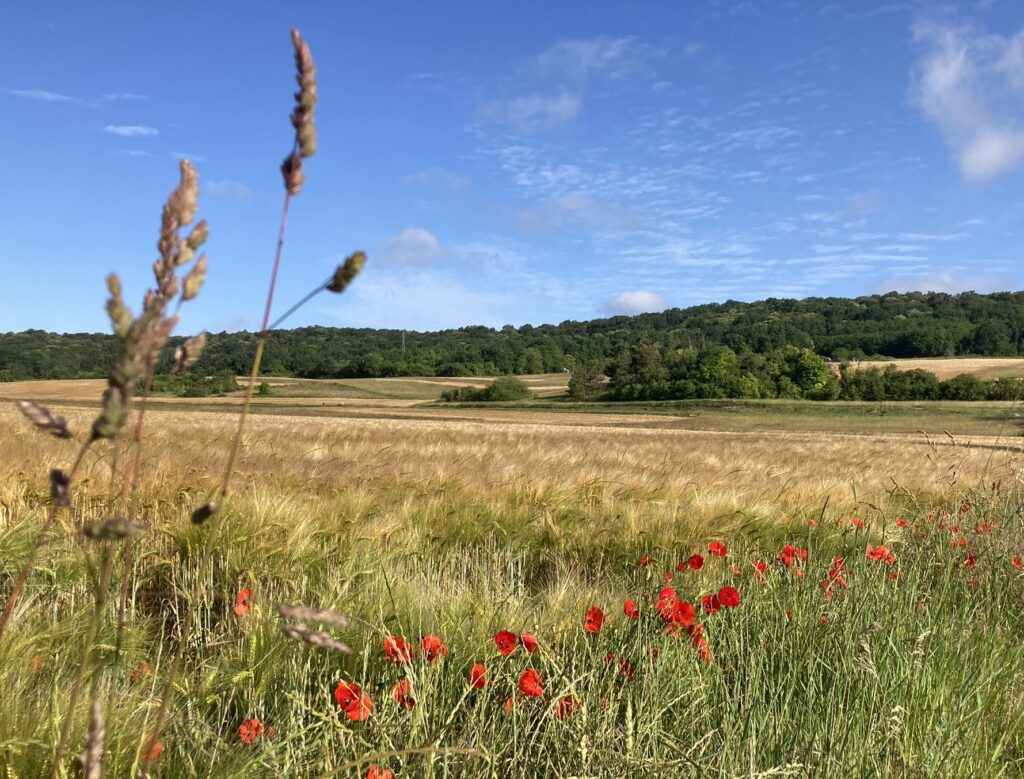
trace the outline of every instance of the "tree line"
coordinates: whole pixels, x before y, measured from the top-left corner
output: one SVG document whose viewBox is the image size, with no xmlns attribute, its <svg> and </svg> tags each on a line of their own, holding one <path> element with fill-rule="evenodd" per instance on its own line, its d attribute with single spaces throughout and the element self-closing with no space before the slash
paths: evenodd
<svg viewBox="0 0 1024 779">
<path fill-rule="evenodd" d="M 892 293 L 854 298 L 770 299 L 752 303 L 729 301 L 655 313 L 535 326 L 470 327 L 434 332 L 403 332 L 399 330 L 313 327 L 274 331 L 269 335 L 264 358 L 264 373 L 271 375 L 317 378 L 349 378 L 403 376 L 472 376 L 578 372 L 592 365 L 617 366 L 640 342 L 658 349 L 670 362 L 677 353 L 723 346 L 743 360 L 770 355 L 791 346 L 838 362 L 886 357 L 1005 356 L 1024 355 L 1024 292 L 983 294 L 970 292 L 954 295 L 939 293 Z M 59 334 L 33 330 L 0 334 L 0 381 L 100 377 L 117 349 L 113 336 L 102 334 Z M 197 376 L 246 373 L 257 341 L 254 332 L 213 333 L 193 371 Z M 167 373 L 176 339 L 157 370 Z"/>
</svg>

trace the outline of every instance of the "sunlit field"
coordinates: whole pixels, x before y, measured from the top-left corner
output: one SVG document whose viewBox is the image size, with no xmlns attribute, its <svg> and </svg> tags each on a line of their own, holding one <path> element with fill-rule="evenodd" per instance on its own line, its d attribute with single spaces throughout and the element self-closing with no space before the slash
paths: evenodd
<svg viewBox="0 0 1024 779">
<path fill-rule="evenodd" d="M 490 408 L 442 409 L 364 405 L 310 417 L 302 408 L 262 409 L 245 433 L 235 495 L 224 510 L 206 569 L 197 558 L 202 529 L 191 526 L 187 515 L 213 490 L 233 433 L 234 415 L 174 405 L 150 413 L 142 456 L 139 517 L 153 528 L 134 542 L 127 566 L 115 565 L 110 591 L 126 595 L 107 604 L 98 641 L 106 664 L 98 682 L 106 710 L 107 776 L 129 776 L 152 749 L 149 732 L 187 608 L 198 610 L 150 775 L 159 776 L 465 776 L 1014 776 L 1024 774 L 1024 651 L 1021 492 L 1022 447 L 1012 408 L 1001 408 L 1003 432 L 969 416 L 961 436 L 913 431 L 913 418 L 890 432 L 844 431 L 844 417 L 818 413 L 812 429 L 746 430 L 743 415 L 712 414 L 715 429 L 688 429 L 686 416 Z M 90 450 L 77 479 L 73 510 L 50 534 L 0 650 L 0 761 L 15 777 L 45 774 L 93 605 L 80 527 L 117 511 L 111 465 L 127 456 L 110 445 Z M 42 436 L 10 404 L 0 414 L 0 544 L 3 582 L 12 582 L 47 511 L 47 472 L 74 457 L 76 444 Z M 347 615 L 347 626 L 297 621 L 351 647 L 352 654 L 286 637 L 277 608 L 284 602 Z M 85 430 L 95 410 L 58 404 L 74 431 Z M 84 745 L 89 716 L 81 702 L 70 743 Z M 54 385 L 16 386 L 38 397 L 56 396 Z"/>
</svg>

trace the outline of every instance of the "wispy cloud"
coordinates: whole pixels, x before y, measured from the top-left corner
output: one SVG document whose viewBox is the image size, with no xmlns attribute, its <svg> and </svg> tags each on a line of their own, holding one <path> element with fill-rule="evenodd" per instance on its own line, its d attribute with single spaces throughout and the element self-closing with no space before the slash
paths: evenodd
<svg viewBox="0 0 1024 779">
<path fill-rule="evenodd" d="M 489 117 L 510 122 L 523 132 L 530 132 L 562 126 L 574 119 L 579 112 L 581 105 L 581 96 L 564 91 L 554 95 L 537 94 L 490 103 L 485 112 Z"/>
<path fill-rule="evenodd" d="M 107 102 L 122 101 L 145 101 L 149 100 L 149 97 L 145 95 L 130 93 L 109 93 L 101 96 L 102 100 Z"/>
<path fill-rule="evenodd" d="M 403 178 L 404 183 L 416 185 L 439 186 L 455 191 L 463 190 L 470 185 L 468 177 L 451 172 L 436 166 L 431 166 Z"/>
<path fill-rule="evenodd" d="M 395 264 L 419 264 L 441 257 L 444 253 L 441 243 L 434 234 L 423 228 L 406 228 L 396 235 L 388 239 L 384 243 L 381 254 L 383 261 Z"/>
<path fill-rule="evenodd" d="M 602 74 L 614 78 L 620 78 L 640 68 L 643 57 L 636 38 L 632 36 L 614 38 L 605 36 L 592 38 L 560 41 L 538 56 L 538 63 L 542 71 L 574 80 L 582 81 L 593 75 Z"/>
<path fill-rule="evenodd" d="M 211 195 L 222 197 L 235 200 L 245 200 L 252 196 L 252 191 L 249 186 L 239 181 L 228 179 L 214 179 L 205 182 L 203 189 Z"/>
<path fill-rule="evenodd" d="M 519 221 L 522 228 L 528 231 L 542 231 L 577 226 L 603 232 L 612 232 L 637 224 L 636 216 L 627 209 L 613 204 L 601 201 L 584 192 L 571 192 L 565 195 L 542 203 L 519 212 Z"/>
<path fill-rule="evenodd" d="M 912 291 L 956 293 L 965 291 L 986 292 L 1004 291 L 1012 288 L 1012 282 L 996 274 L 984 273 L 966 273 L 954 270 L 941 270 L 924 276 L 892 277 L 883 280 L 877 287 L 878 292 L 894 291 L 899 292 L 908 292 Z"/>
<path fill-rule="evenodd" d="M 1024 29 L 1011 37 L 985 33 L 966 25 L 954 26 L 929 19 L 920 21 L 914 28 L 915 38 L 920 48 L 920 58 L 914 73 L 914 96 L 923 111 L 939 128 L 957 160 L 964 180 L 984 181 L 1014 168 L 1024 160 L 1024 131 L 1020 127 L 1024 112 Z"/>
<path fill-rule="evenodd" d="M 159 130 L 151 127 L 139 125 L 108 125 L 103 128 L 105 132 L 123 137 L 150 137 L 159 135 Z"/>
<path fill-rule="evenodd" d="M 39 89 L 28 89 L 26 90 L 8 90 L 8 94 L 19 97 L 42 102 L 82 104 L 84 101 L 78 98 L 65 95 L 60 93 Z"/>
</svg>

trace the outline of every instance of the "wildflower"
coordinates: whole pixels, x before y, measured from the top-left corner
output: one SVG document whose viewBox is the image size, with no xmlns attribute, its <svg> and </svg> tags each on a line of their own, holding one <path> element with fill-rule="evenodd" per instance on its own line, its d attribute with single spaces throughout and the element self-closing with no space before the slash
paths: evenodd
<svg viewBox="0 0 1024 779">
<path fill-rule="evenodd" d="M 40 673 L 45 665 L 43 655 L 36 653 L 30 658 L 30 662 L 34 673 Z"/>
<path fill-rule="evenodd" d="M 375 764 L 370 767 L 365 779 L 395 779 L 395 774 L 389 769 L 381 767 Z"/>
<path fill-rule="evenodd" d="M 778 559 L 784 566 L 789 567 L 793 565 L 797 558 L 797 549 L 790 544 L 786 544 L 778 556 Z"/>
<path fill-rule="evenodd" d="M 411 682 L 407 679 L 403 679 L 394 685 L 392 692 L 393 698 L 397 704 L 411 710 L 415 707 L 416 702 L 412 694 Z"/>
<path fill-rule="evenodd" d="M 709 543 L 709 552 L 712 556 L 719 557 L 724 557 L 727 553 L 727 549 L 725 545 L 717 541 Z"/>
<path fill-rule="evenodd" d="M 384 639 L 383 647 L 386 658 L 396 663 L 409 663 L 413 654 L 413 649 L 403 638 L 395 635 L 391 635 Z"/>
<path fill-rule="evenodd" d="M 873 546 L 868 544 L 866 548 L 866 558 L 878 562 L 884 562 L 889 565 L 895 563 L 895 555 L 885 545 Z"/>
<path fill-rule="evenodd" d="M 965 569 L 970 569 L 974 567 L 976 563 L 976 554 L 972 552 L 968 552 L 964 565 Z"/>
<path fill-rule="evenodd" d="M 373 708 L 372 701 L 368 694 L 362 692 L 360 687 L 353 683 L 341 681 L 335 691 L 334 695 L 339 706 L 344 712 L 347 718 L 352 721 L 362 721 L 368 718 Z"/>
<path fill-rule="evenodd" d="M 139 681 L 144 676 L 152 676 L 153 672 L 152 668 L 146 660 L 140 660 L 139 662 L 130 674 L 130 681 L 134 683 Z"/>
<path fill-rule="evenodd" d="M 851 517 L 850 520 L 854 527 L 859 530 L 864 528 L 864 522 L 856 517 Z"/>
<path fill-rule="evenodd" d="M 665 587 L 660 591 L 658 600 L 655 607 L 659 612 L 664 620 L 668 621 L 671 620 L 673 606 L 676 600 L 676 591 L 670 587 Z"/>
<path fill-rule="evenodd" d="M 700 554 L 694 554 L 689 557 L 687 561 L 687 565 L 693 570 L 699 570 L 703 567 L 704 559 Z"/>
<path fill-rule="evenodd" d="M 969 503 L 966 503 L 966 502 L 961 505 L 960 510 L 961 513 L 967 513 L 970 511 L 970 507 Z"/>
<path fill-rule="evenodd" d="M 809 519 L 808 522 L 808 526 L 811 528 L 816 528 L 818 525 L 818 521 L 814 519 Z"/>
<path fill-rule="evenodd" d="M 476 689 L 483 689 L 488 682 L 486 675 L 486 670 L 484 664 L 476 663 L 471 667 L 468 677 L 470 686 Z"/>
<path fill-rule="evenodd" d="M 740 567 L 734 564 L 732 567 L 731 571 L 734 578 L 737 578 L 741 576 L 742 572 Z"/>
<path fill-rule="evenodd" d="M 585 622 L 584 626 L 586 631 L 590 633 L 595 633 L 599 632 L 603 624 L 604 618 L 604 614 L 602 610 L 593 606 L 588 609 L 585 618 Z"/>
<path fill-rule="evenodd" d="M 441 638 L 435 635 L 425 635 L 422 639 L 421 644 L 424 658 L 427 662 L 432 664 L 439 658 L 447 655 L 448 649 L 446 645 L 442 642 Z"/>
<path fill-rule="evenodd" d="M 803 578 L 805 572 L 803 568 L 797 568 L 794 572 L 795 576 L 799 578 Z"/>
<path fill-rule="evenodd" d="M 535 654 L 538 650 L 538 643 L 536 638 L 534 635 L 525 633 L 520 635 L 520 641 L 524 648 L 529 654 Z"/>
<path fill-rule="evenodd" d="M 688 626 L 692 624 L 696 616 L 696 611 L 691 603 L 676 599 L 673 605 L 671 621 L 676 626 Z"/>
<path fill-rule="evenodd" d="M 503 705 L 503 711 L 507 712 L 511 711 L 515 706 L 517 701 L 514 694 L 507 699 Z"/>
<path fill-rule="evenodd" d="M 623 610 L 625 615 L 634 621 L 637 621 L 639 617 L 639 609 L 635 600 L 629 599 L 624 602 Z"/>
<path fill-rule="evenodd" d="M 515 634 L 507 630 L 502 630 L 495 634 L 494 641 L 500 653 L 504 656 L 508 656 L 516 649 L 517 641 Z"/>
<path fill-rule="evenodd" d="M 898 518 L 896 522 L 897 527 L 903 529 L 907 528 L 908 524 L 904 519 Z"/>
<path fill-rule="evenodd" d="M 239 729 L 239 738 L 245 743 L 249 745 L 253 744 L 261 736 L 263 729 L 263 725 L 260 719 L 253 718 L 244 722 Z"/>
<path fill-rule="evenodd" d="M 698 650 L 699 655 L 705 663 L 711 663 L 712 657 L 709 645 L 703 634 L 703 625 L 689 625 L 687 629 L 690 639 L 692 647 Z"/>
<path fill-rule="evenodd" d="M 788 621 L 792 621 L 792 611 L 788 610 L 785 613 L 787 620 Z"/>
<path fill-rule="evenodd" d="M 520 679 L 518 686 L 519 690 L 525 695 L 529 697 L 541 697 L 543 694 L 543 686 L 541 678 L 539 674 L 536 670 L 529 668 L 524 671 Z"/>
<path fill-rule="evenodd" d="M 720 610 L 721 606 L 720 600 L 717 595 L 707 594 L 702 597 L 701 601 L 703 610 L 708 613 L 714 613 Z"/>
<path fill-rule="evenodd" d="M 238 592 L 233 609 L 234 613 L 239 617 L 244 616 L 250 611 L 253 594 L 251 588 L 244 588 Z"/>
<path fill-rule="evenodd" d="M 164 751 L 164 746 L 161 741 L 150 738 L 145 744 L 143 748 L 142 756 L 145 761 L 150 762 L 157 760 L 161 756 Z"/>
<path fill-rule="evenodd" d="M 951 547 L 965 547 L 967 544 L 967 540 L 965 537 L 961 537 L 957 539 L 951 539 L 950 544 Z"/>
<path fill-rule="evenodd" d="M 1024 570 L 1024 559 L 1019 555 L 1017 555 L 1012 558 L 1011 563 L 1016 570 Z"/>
<path fill-rule="evenodd" d="M 719 591 L 717 598 L 721 605 L 726 608 L 732 608 L 736 607 L 740 604 L 741 600 L 740 594 L 736 588 L 729 586 L 723 586 Z"/>
<path fill-rule="evenodd" d="M 635 681 L 637 671 L 636 667 L 631 664 L 625 658 L 620 658 L 619 665 L 619 676 L 626 678 L 630 682 Z"/>
<path fill-rule="evenodd" d="M 648 555 L 644 554 L 641 558 L 640 563 L 641 567 L 645 568 L 648 567 L 650 559 Z"/>
<path fill-rule="evenodd" d="M 754 562 L 755 577 L 758 581 L 764 584 L 766 581 L 765 573 L 768 566 L 766 562 L 762 561 Z"/>
<path fill-rule="evenodd" d="M 673 579 L 673 573 L 670 571 L 663 576 L 662 582 L 663 584 L 667 584 L 669 582 Z"/>
<path fill-rule="evenodd" d="M 558 700 L 555 714 L 558 720 L 562 720 L 575 714 L 579 706 L 578 702 L 572 695 L 566 695 Z"/>
</svg>

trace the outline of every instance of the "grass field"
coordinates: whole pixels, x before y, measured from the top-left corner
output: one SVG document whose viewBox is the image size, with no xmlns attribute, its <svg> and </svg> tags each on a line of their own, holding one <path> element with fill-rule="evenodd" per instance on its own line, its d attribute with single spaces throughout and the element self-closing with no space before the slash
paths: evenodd
<svg viewBox="0 0 1024 779">
<path fill-rule="evenodd" d="M 366 776 L 373 765 L 402 776 L 1024 776 L 1024 595 L 1021 496 L 1024 453 L 1015 407 L 995 404 L 690 403 L 583 407 L 552 398 L 517 407 L 439 408 L 429 402 L 439 380 L 279 381 L 279 395 L 260 401 L 243 440 L 235 492 L 214 528 L 190 526 L 187 514 L 215 489 L 232 434 L 236 401 L 159 399 L 147 421 L 137 516 L 153 528 L 134 544 L 126 566 L 115 565 L 100 630 L 96 683 L 106 706 L 107 776 L 134 775 L 188 610 L 196 617 L 152 776 Z M 81 525 L 126 510 L 114 499 L 127 452 L 96 446 L 84 460 L 70 510 L 51 534 L 0 647 L 0 766 L 18 778 L 46 774 L 94 604 L 90 579 L 102 547 L 81 538 Z M 9 404 L 0 421 L 0 598 L 7 592 L 46 514 L 48 469 L 67 466 L 77 445 L 41 435 Z M 335 609 L 349 616 L 349 626 L 322 628 L 354 649 L 350 656 L 286 639 L 275 610 L 280 602 Z M 0 384 L 0 397 L 48 399 L 82 432 L 93 417 L 94 383 Z M 419 650 L 406 663 L 388 659 L 384 645 L 394 634 Z M 76 754 L 88 738 L 85 700 L 76 709 L 71 739 Z M 715 609 L 721 588 L 736 587 L 740 604 Z M 503 657 L 493 637 L 510 630 L 515 651 Z M 487 681 L 479 690 L 470 683 L 474 663 L 483 664 Z M 447 652 L 423 651 L 422 637 L 439 636 Z M 117 631 L 119 592 L 126 593 L 123 631 Z M 866 559 L 866 548 L 885 544 L 880 560 Z M 626 599 L 636 601 L 637 620 L 623 612 Z M 354 704 L 341 682 L 360 685 Z M 711 554 L 712 541 L 726 545 L 725 557 Z M 76 776 L 71 756 L 61 770 Z"/>
</svg>

